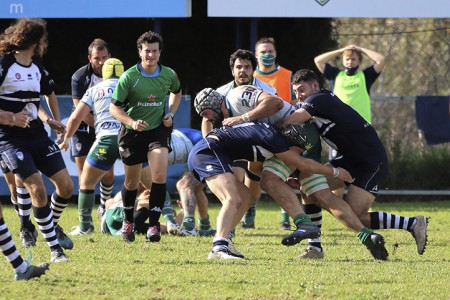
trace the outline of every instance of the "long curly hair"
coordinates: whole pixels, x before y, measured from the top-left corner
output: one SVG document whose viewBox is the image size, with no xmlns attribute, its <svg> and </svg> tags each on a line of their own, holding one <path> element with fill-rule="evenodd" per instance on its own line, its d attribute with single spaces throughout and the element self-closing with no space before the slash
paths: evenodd
<svg viewBox="0 0 450 300">
<path fill-rule="evenodd" d="M 46 21 L 42 19 L 21 18 L 17 20 L 10 26 L 0 35 L 0 55 L 2 55 L 15 51 L 25 50 L 29 48 L 34 45 L 38 45 L 43 37 L 47 38 Z"/>
</svg>

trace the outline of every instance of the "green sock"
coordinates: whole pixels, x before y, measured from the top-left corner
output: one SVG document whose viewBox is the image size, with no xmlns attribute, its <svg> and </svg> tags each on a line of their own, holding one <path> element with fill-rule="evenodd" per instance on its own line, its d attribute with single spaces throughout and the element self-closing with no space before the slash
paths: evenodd
<svg viewBox="0 0 450 300">
<path fill-rule="evenodd" d="M 357 235 L 362 244 L 367 245 L 367 243 L 371 242 L 370 237 L 373 233 L 373 231 L 372 231 L 366 227 L 365 227 L 361 229 L 361 230 Z"/>
<path fill-rule="evenodd" d="M 90 224 L 92 220 L 92 208 L 94 204 L 95 200 L 95 195 L 94 190 L 79 190 L 78 203 L 78 211 L 79 215 L 80 229 L 85 232 L 90 229 Z"/>
<path fill-rule="evenodd" d="M 289 222 L 289 216 L 287 212 L 282 208 L 281 209 L 281 222 Z"/>
<path fill-rule="evenodd" d="M 313 225 L 313 224 L 310 218 L 307 214 L 303 213 L 296 215 L 293 219 L 294 224 L 297 226 L 299 223 L 309 225 Z"/>
<path fill-rule="evenodd" d="M 200 230 L 207 230 L 211 227 L 209 215 L 207 215 L 207 217 L 203 219 L 201 218 L 199 218 L 199 220 L 198 225 Z"/>
<path fill-rule="evenodd" d="M 195 227 L 195 220 L 194 216 L 185 216 L 183 219 L 183 227 L 187 230 L 193 230 Z"/>
<path fill-rule="evenodd" d="M 168 192 L 166 190 L 166 196 L 163 209 L 162 210 L 162 214 L 165 222 L 171 222 L 176 224 L 176 221 L 174 217 L 174 211 L 171 202 L 171 198 Z"/>
</svg>

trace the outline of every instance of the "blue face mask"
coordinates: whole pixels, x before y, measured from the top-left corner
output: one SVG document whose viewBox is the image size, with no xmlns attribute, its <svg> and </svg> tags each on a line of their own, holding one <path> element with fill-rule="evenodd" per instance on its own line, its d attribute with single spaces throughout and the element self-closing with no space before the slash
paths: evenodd
<svg viewBox="0 0 450 300">
<path fill-rule="evenodd" d="M 355 66 L 357 67 L 346 67 L 344 68 L 347 75 L 351 76 L 355 74 L 356 74 L 357 71 L 359 66 Z"/>
<path fill-rule="evenodd" d="M 269 53 L 266 53 L 259 56 L 259 59 L 262 64 L 266 66 L 270 66 L 274 64 L 275 62 L 276 57 Z"/>
</svg>

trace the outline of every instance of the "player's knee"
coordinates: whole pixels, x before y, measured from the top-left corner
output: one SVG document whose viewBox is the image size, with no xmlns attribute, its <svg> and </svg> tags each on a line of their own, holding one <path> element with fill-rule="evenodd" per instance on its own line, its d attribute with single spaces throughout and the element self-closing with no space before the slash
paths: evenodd
<svg viewBox="0 0 450 300">
<path fill-rule="evenodd" d="M 64 198 L 70 198 L 73 194 L 73 189 L 74 187 L 73 182 L 70 177 L 69 175 L 67 179 L 66 177 L 62 182 L 58 188 L 59 192 L 60 192 L 59 195 Z"/>
</svg>

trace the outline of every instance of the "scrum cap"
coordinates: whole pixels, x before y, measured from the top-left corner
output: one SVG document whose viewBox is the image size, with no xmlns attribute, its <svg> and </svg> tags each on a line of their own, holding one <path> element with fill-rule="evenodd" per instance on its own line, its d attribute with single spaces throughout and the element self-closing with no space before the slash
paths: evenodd
<svg viewBox="0 0 450 300">
<path fill-rule="evenodd" d="M 288 124 L 288 125 L 280 130 L 281 136 L 282 134 L 285 138 L 289 146 L 295 146 L 299 147 L 303 149 L 306 149 L 306 145 L 308 144 L 306 130 L 302 127 L 304 126 L 298 125 Z"/>
<path fill-rule="evenodd" d="M 103 80 L 107 80 L 111 77 L 120 77 L 124 72 L 124 66 L 121 60 L 120 60 L 116 58 L 108 58 L 104 63 L 102 69 L 102 74 Z"/>
<path fill-rule="evenodd" d="M 219 93 L 213 89 L 211 88 L 205 88 L 198 93 L 195 98 L 194 103 L 195 108 L 198 114 L 202 112 L 207 109 L 211 109 L 220 115 L 223 115 L 221 108 L 222 103 L 224 100 L 224 96 Z"/>
</svg>

